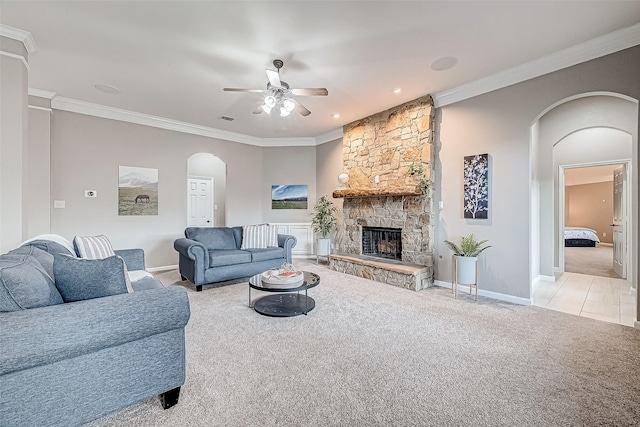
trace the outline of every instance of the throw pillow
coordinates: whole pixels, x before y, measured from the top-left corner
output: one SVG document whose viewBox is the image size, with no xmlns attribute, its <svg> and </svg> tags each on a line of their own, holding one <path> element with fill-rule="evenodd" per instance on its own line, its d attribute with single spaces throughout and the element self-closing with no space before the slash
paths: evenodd
<svg viewBox="0 0 640 427">
<path fill-rule="evenodd" d="M 278 247 L 278 226 L 276 225 L 271 225 L 267 224 L 267 247 Z"/>
<path fill-rule="evenodd" d="M 114 256 L 102 259 L 83 259 L 61 254 L 54 254 L 54 270 L 55 284 L 65 302 L 70 302 L 103 297 L 120 294 L 127 293 L 130 288 L 124 260 L 118 256 Z"/>
<path fill-rule="evenodd" d="M 100 259 L 110 257 L 116 255 L 109 240 L 106 236 L 102 235 L 97 236 L 76 236 L 73 241 L 74 247 L 79 257 L 89 259 Z"/>
<path fill-rule="evenodd" d="M 267 224 L 261 224 L 255 225 L 243 226 L 243 233 L 241 249 L 258 249 L 267 247 Z"/>
</svg>

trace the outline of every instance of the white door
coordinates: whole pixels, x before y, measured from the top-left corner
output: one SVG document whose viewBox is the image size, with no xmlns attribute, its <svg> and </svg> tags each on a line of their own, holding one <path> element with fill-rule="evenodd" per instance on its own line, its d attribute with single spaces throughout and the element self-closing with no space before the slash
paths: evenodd
<svg viewBox="0 0 640 427">
<path fill-rule="evenodd" d="M 190 177 L 188 180 L 188 226 L 197 227 L 214 227 L 213 209 L 212 209 L 214 197 L 213 196 L 213 178 L 196 178 Z"/>
<path fill-rule="evenodd" d="M 625 258 L 626 244 L 625 219 L 625 199 L 624 194 L 625 188 L 626 165 L 622 165 L 614 170 L 613 174 L 614 180 L 613 215 L 613 222 L 611 225 L 613 228 L 613 269 L 621 278 L 626 278 Z"/>
</svg>

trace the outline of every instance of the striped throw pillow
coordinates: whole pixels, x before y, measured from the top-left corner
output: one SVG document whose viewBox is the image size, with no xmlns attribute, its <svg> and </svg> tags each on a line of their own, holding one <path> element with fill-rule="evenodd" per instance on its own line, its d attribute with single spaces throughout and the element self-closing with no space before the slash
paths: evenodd
<svg viewBox="0 0 640 427">
<path fill-rule="evenodd" d="M 266 224 L 261 224 L 259 225 L 255 225 L 243 226 L 243 235 L 241 249 L 253 249 L 266 248 L 267 246 Z"/>
<path fill-rule="evenodd" d="M 268 225 L 267 223 L 267 247 L 278 247 L 278 226 L 276 225 Z"/>
<path fill-rule="evenodd" d="M 101 259 L 116 255 L 110 242 L 106 236 L 102 235 L 96 236 L 75 236 L 73 241 L 74 247 L 79 257 L 87 259 Z"/>
</svg>

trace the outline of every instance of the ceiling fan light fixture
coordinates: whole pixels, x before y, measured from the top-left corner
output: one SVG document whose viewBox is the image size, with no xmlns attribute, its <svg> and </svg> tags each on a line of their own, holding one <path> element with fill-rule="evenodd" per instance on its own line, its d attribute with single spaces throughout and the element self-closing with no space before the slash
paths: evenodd
<svg viewBox="0 0 640 427">
<path fill-rule="evenodd" d="M 276 104 L 276 99 L 275 97 L 271 95 L 267 95 L 266 97 L 265 95 L 264 102 L 265 106 L 269 107 L 269 110 L 275 106 Z"/>
<path fill-rule="evenodd" d="M 285 117 L 289 116 L 291 111 L 287 109 L 287 108 L 283 106 L 284 107 L 280 107 L 280 115 L 281 117 Z"/>
<path fill-rule="evenodd" d="M 270 114 L 270 113 L 272 109 L 273 108 L 269 106 L 265 104 L 261 106 L 262 109 L 265 113 Z"/>
<path fill-rule="evenodd" d="M 283 105 L 284 107 L 288 112 L 292 112 L 293 111 L 295 107 L 295 103 L 291 100 L 290 99 L 286 99 L 283 101 Z"/>
</svg>

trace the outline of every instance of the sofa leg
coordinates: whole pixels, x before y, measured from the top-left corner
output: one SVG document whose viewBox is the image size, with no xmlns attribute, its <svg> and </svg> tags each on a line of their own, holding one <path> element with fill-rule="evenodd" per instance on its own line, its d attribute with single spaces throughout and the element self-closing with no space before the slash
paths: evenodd
<svg viewBox="0 0 640 427">
<path fill-rule="evenodd" d="M 181 275 L 181 279 L 182 281 L 186 281 L 187 279 L 185 276 Z"/>
<path fill-rule="evenodd" d="M 180 387 L 177 387 L 160 395 L 162 405 L 165 410 L 170 408 L 178 403 L 179 395 L 180 391 Z"/>
<path fill-rule="evenodd" d="M 196 288 L 197 292 L 203 291 L 202 290 L 202 285 L 197 285 Z"/>
</svg>

